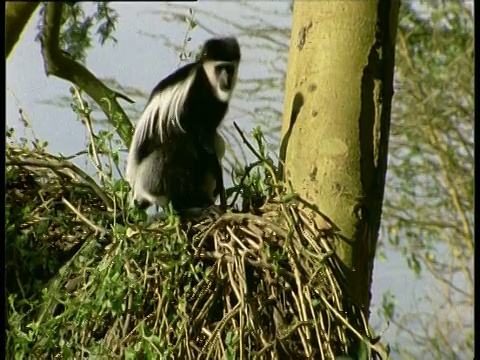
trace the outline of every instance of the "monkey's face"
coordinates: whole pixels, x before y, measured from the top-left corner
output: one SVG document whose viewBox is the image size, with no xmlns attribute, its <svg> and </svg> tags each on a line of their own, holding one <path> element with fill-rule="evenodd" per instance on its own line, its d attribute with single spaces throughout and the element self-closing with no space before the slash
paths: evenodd
<svg viewBox="0 0 480 360">
<path fill-rule="evenodd" d="M 239 63 L 236 61 L 208 61 L 203 62 L 203 67 L 209 82 L 216 96 L 220 101 L 225 102 L 229 101 L 232 95 L 232 93 L 237 81 L 238 67 Z"/>
<path fill-rule="evenodd" d="M 218 82 L 219 88 L 223 91 L 230 91 L 234 88 L 236 81 L 236 73 L 237 73 L 236 69 L 238 65 L 228 63 L 222 64 L 215 66 L 215 72 Z"/>
<path fill-rule="evenodd" d="M 230 99 L 237 80 L 238 67 L 241 58 L 240 49 L 238 42 L 235 37 L 225 37 L 221 38 L 214 38 L 207 41 L 204 45 L 201 54 L 200 61 L 217 98 L 223 102 L 228 102 Z"/>
</svg>

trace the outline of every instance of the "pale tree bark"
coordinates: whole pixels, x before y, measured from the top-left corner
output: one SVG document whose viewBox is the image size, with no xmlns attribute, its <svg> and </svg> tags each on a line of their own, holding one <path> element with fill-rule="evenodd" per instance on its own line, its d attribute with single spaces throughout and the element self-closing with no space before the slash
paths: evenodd
<svg viewBox="0 0 480 360">
<path fill-rule="evenodd" d="M 5 20 L 6 36 L 5 40 L 6 58 L 8 58 L 11 52 L 18 41 L 26 25 L 34 12 L 37 8 L 40 2 L 30 2 L 24 1 L 20 2 L 6 2 L 5 8 L 6 16 Z"/>
<path fill-rule="evenodd" d="M 342 264 L 348 291 L 356 303 L 369 315 L 371 278 L 380 222 L 386 170 L 391 101 L 393 90 L 394 53 L 398 15 L 399 1 L 366 0 L 362 1 L 299 1 L 294 3 L 292 33 L 288 64 L 280 157 L 284 163 L 283 172 L 286 181 L 290 181 L 295 191 L 306 200 L 312 203 L 338 227 L 341 240 L 335 240 L 335 249 Z"/>
</svg>

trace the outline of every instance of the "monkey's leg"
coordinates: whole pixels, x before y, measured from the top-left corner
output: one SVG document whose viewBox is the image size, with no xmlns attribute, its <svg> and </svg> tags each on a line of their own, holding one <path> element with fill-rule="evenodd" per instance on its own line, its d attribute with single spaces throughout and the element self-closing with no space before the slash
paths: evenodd
<svg viewBox="0 0 480 360">
<path fill-rule="evenodd" d="M 220 197 L 220 207 L 223 212 L 226 212 L 227 208 L 226 194 L 223 179 L 223 170 L 220 163 L 220 160 L 216 159 L 216 162 L 214 166 L 215 188 L 214 195 L 215 197 L 219 195 Z"/>
<path fill-rule="evenodd" d="M 227 210 L 226 194 L 225 191 L 223 177 L 223 170 L 221 162 L 225 154 L 225 141 L 221 135 L 217 132 L 215 136 L 214 144 L 216 157 L 214 166 L 215 170 L 215 174 L 214 174 L 216 182 L 215 197 L 220 194 L 220 206 L 224 212 Z"/>
<path fill-rule="evenodd" d="M 144 199 L 140 200 L 135 199 L 134 201 L 134 205 L 140 209 L 146 211 L 152 204 L 148 201 Z"/>
<path fill-rule="evenodd" d="M 220 206 L 225 212 L 227 209 L 227 204 L 225 188 L 224 187 L 223 182 L 222 182 L 220 186 L 219 193 L 220 191 Z M 220 179 L 220 181 L 224 181 L 221 179 Z"/>
</svg>

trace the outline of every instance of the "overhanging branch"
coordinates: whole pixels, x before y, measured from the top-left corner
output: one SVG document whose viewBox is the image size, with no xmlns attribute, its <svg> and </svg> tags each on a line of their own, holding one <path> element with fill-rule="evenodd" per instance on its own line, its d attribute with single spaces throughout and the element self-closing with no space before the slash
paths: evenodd
<svg viewBox="0 0 480 360">
<path fill-rule="evenodd" d="M 68 81 L 78 86 L 96 102 L 116 129 L 118 134 L 127 146 L 129 147 L 133 133 L 133 127 L 127 115 L 117 101 L 119 97 L 131 102 L 134 102 L 127 97 L 109 88 L 84 66 L 71 58 L 62 51 L 59 46 L 60 32 L 60 26 L 63 7 L 63 2 L 48 2 L 44 14 L 44 29 L 41 37 L 42 53 L 44 61 L 45 71 L 47 75 L 53 75 Z"/>
<path fill-rule="evenodd" d="M 38 2 L 28 2 L 7 2 L 5 10 L 6 14 L 5 21 L 5 26 L 6 32 L 5 41 L 6 57 L 7 59 L 15 45 L 19 41 L 20 36 L 32 15 L 40 3 Z"/>
</svg>

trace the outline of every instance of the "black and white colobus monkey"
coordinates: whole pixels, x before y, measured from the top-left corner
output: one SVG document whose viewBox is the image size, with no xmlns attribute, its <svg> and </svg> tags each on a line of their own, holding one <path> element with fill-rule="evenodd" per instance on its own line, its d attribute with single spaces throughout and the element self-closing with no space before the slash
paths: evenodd
<svg viewBox="0 0 480 360">
<path fill-rule="evenodd" d="M 225 150 L 225 144 L 217 129 L 226 114 L 231 96 L 236 83 L 238 68 L 241 56 L 238 41 L 232 37 L 210 39 L 204 43 L 199 60 L 182 67 L 161 81 L 154 89 L 135 130 L 127 161 L 126 178 L 132 187 L 134 203 L 144 209 L 151 205 L 157 205 L 163 208 L 170 202 L 175 210 L 180 213 L 195 208 L 204 208 L 214 205 L 216 197 L 220 195 L 221 204 L 225 209 L 226 205 L 221 163 Z"/>
</svg>

